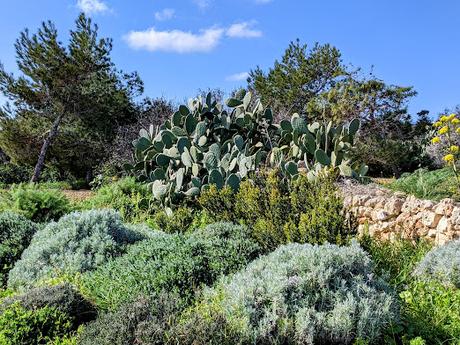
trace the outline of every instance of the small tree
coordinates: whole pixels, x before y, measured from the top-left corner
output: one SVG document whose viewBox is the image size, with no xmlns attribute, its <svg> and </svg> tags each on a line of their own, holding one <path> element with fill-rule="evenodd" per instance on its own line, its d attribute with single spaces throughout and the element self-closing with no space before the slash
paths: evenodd
<svg viewBox="0 0 460 345">
<path fill-rule="evenodd" d="M 22 32 L 15 45 L 18 69 L 23 74 L 17 78 L 8 74 L 0 64 L 0 91 L 14 103 L 9 116 L 3 116 L 2 120 L 5 124 L 0 135 L 0 142 L 8 155 L 21 159 L 21 148 L 14 144 L 14 130 L 31 127 L 25 136 L 27 143 L 41 141 L 41 146 L 31 180 L 35 182 L 39 180 L 47 154 L 59 135 L 61 127 L 65 125 L 66 133 L 62 133 L 63 138 L 73 132 L 73 138 L 80 139 L 74 141 L 74 150 L 78 150 L 79 145 L 90 151 L 86 157 L 97 161 L 103 157 L 108 143 L 114 138 L 117 127 L 121 124 L 132 121 L 135 116 L 135 106 L 132 98 L 142 92 L 142 83 L 136 73 L 129 75 L 117 71 L 110 58 L 112 43 L 111 39 L 98 39 L 98 28 L 84 14 L 80 14 L 76 21 L 76 29 L 70 32 L 70 39 L 67 47 L 58 40 L 58 33 L 54 25 L 49 21 L 43 23 L 36 33 L 31 35 L 28 30 Z M 43 134 L 34 132 L 36 126 L 30 125 L 34 121 L 44 127 L 48 127 L 43 139 L 36 139 Z M 59 159 L 66 159 L 63 153 Z M 98 164 L 92 160 L 89 164 Z M 14 125 L 22 122 L 21 126 Z"/>
</svg>

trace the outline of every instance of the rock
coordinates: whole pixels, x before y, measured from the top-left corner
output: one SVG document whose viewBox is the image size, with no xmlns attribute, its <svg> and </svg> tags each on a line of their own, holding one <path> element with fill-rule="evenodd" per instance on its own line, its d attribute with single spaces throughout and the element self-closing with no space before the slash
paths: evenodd
<svg viewBox="0 0 460 345">
<path fill-rule="evenodd" d="M 391 218 L 391 215 L 387 212 L 385 210 L 379 209 L 381 210 L 376 210 L 372 211 L 372 220 L 377 221 L 385 221 Z"/>
<path fill-rule="evenodd" d="M 435 228 L 437 225 L 442 216 L 433 212 L 429 211 L 423 211 L 421 214 L 421 220 L 422 224 L 430 228 Z"/>
<path fill-rule="evenodd" d="M 451 215 L 454 208 L 454 201 L 451 199 L 443 199 L 435 206 L 434 211 L 435 213 L 446 216 L 450 216 Z"/>
<path fill-rule="evenodd" d="M 449 219 L 445 216 L 442 216 L 438 223 L 436 228 L 437 232 L 442 233 L 446 233 L 451 230 L 452 226 Z"/>
<path fill-rule="evenodd" d="M 398 216 L 400 213 L 404 202 L 403 200 L 398 198 L 393 197 L 388 200 L 387 201 L 384 207 L 384 210 L 390 214 L 394 216 Z"/>
</svg>

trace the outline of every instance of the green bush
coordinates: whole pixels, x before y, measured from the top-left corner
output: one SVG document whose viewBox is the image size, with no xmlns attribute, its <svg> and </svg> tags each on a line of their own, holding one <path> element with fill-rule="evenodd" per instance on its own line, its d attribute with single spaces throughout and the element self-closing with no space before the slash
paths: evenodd
<svg viewBox="0 0 460 345">
<path fill-rule="evenodd" d="M 176 320 L 183 306 L 183 301 L 177 294 L 160 293 L 153 299 L 142 297 L 138 298 L 135 302 L 122 305 L 116 312 L 109 312 L 101 315 L 94 321 L 86 325 L 79 339 L 79 345 L 114 345 L 139 344 L 162 344 L 166 343 L 167 333 Z"/>
<path fill-rule="evenodd" d="M 439 200 L 445 198 L 454 198 L 459 200 L 460 196 L 458 193 L 456 186 L 455 177 L 450 167 L 447 168 L 431 171 L 424 169 L 420 169 L 411 174 L 404 174 L 397 180 L 390 184 L 386 185 L 386 187 L 397 191 L 401 191 L 415 196 L 422 199 Z"/>
<path fill-rule="evenodd" d="M 430 280 L 437 280 L 443 284 L 460 288 L 460 240 L 452 241 L 443 246 L 437 247 L 428 252 L 415 269 L 414 274 L 424 279 L 428 278 Z"/>
<path fill-rule="evenodd" d="M 182 233 L 194 231 L 198 228 L 202 228 L 212 223 L 210 220 L 205 218 L 200 210 L 184 206 L 182 206 L 170 212 L 164 209 L 157 210 L 151 219 L 146 221 L 153 229 L 160 229 L 167 233 Z"/>
<path fill-rule="evenodd" d="M 10 212 L 0 213 L 0 285 L 2 287 L 6 285 L 8 273 L 14 264 L 20 257 L 25 248 L 27 248 L 34 234 L 38 230 L 38 226 L 24 217 Z"/>
<path fill-rule="evenodd" d="M 0 344 L 5 345 L 25 345 L 46 344 L 59 337 L 64 336 L 72 331 L 72 322 L 64 313 L 55 308 L 50 307 L 46 307 L 33 310 L 28 310 L 20 306 L 18 302 L 6 308 L 0 315 Z"/>
<path fill-rule="evenodd" d="M 126 302 L 140 295 L 152 296 L 164 290 L 177 293 L 187 301 L 192 299 L 194 291 L 204 284 L 210 284 L 218 277 L 223 274 L 227 274 L 243 267 L 258 254 L 258 247 L 255 242 L 249 239 L 247 228 L 227 223 L 217 223 L 188 235 L 175 234 L 169 235 L 163 233 L 158 234 L 151 240 L 142 242 L 130 247 L 126 254 L 83 276 L 82 285 L 86 293 L 103 309 L 113 309 Z"/>
<path fill-rule="evenodd" d="M 87 209 L 93 209 L 108 208 L 117 210 L 126 222 L 137 222 L 146 220 L 153 212 L 151 201 L 151 192 L 146 184 L 137 183 L 133 177 L 127 177 L 110 184 L 104 185 L 96 191 L 95 195 L 81 204 L 82 208 Z"/>
<path fill-rule="evenodd" d="M 11 305 L 19 303 L 20 306 L 28 310 L 33 310 L 47 307 L 54 308 L 65 314 L 72 321 L 72 325 L 77 326 L 92 320 L 96 317 L 97 311 L 93 304 L 88 301 L 68 283 L 52 286 L 45 286 L 32 289 L 23 294 L 10 296 L 4 299 L 0 302 L 0 313 L 9 308 Z"/>
<path fill-rule="evenodd" d="M 34 222 L 47 222 L 51 220 L 56 220 L 70 211 L 70 203 L 63 193 L 55 189 L 47 189 L 38 184 L 20 184 L 18 185 L 14 185 L 8 190 L 4 192 L 0 201 L 0 211 L 5 211 L 9 210 L 23 215 Z"/>
<path fill-rule="evenodd" d="M 426 241 L 413 242 L 409 240 L 384 241 L 373 238 L 366 234 L 360 238 L 360 245 L 370 254 L 375 266 L 375 273 L 381 276 L 399 291 L 403 290 L 408 283 L 413 280 L 412 273 L 417 264 L 432 247 L 430 243 Z"/>
<path fill-rule="evenodd" d="M 403 302 L 401 313 L 405 328 L 405 332 L 409 338 L 416 337 L 421 337 L 425 340 L 427 344 L 456 344 L 460 343 L 460 290 L 446 286 L 436 281 L 414 281 L 408 285 L 408 289 L 400 294 L 404 303 Z"/>
<path fill-rule="evenodd" d="M 249 180 L 242 182 L 236 196 L 229 189 L 217 190 L 214 186 L 200 196 L 199 203 L 211 219 L 218 220 L 232 221 L 245 224 L 251 228 L 253 236 L 265 250 L 272 250 L 283 244 L 292 242 L 321 244 L 326 242 L 340 244 L 346 243 L 351 236 L 356 233 L 356 227 L 348 221 L 343 212 L 343 203 L 333 179 L 328 177 L 319 178 L 315 181 L 309 181 L 305 175 L 301 175 L 293 181 L 287 181 L 276 171 L 263 172 Z"/>
<path fill-rule="evenodd" d="M 71 275 L 91 270 L 104 263 L 110 259 L 123 253 L 126 249 L 127 245 L 138 241 L 147 237 L 152 231 L 143 227 L 128 227 L 123 224 L 118 214 L 111 210 L 94 210 L 82 212 L 74 212 L 63 217 L 57 222 L 52 222 L 35 234 L 29 246 L 23 253 L 21 258 L 9 273 L 8 286 L 11 288 L 30 287 L 41 280 L 67 274 Z"/>
<path fill-rule="evenodd" d="M 370 342 L 377 342 L 381 337 L 386 327 L 397 319 L 397 306 L 396 299 L 382 280 L 373 275 L 373 266 L 370 258 L 357 244 L 347 247 L 332 245 L 288 244 L 279 248 L 274 252 L 251 263 L 243 270 L 231 276 L 224 277 L 211 289 L 205 290 L 203 298 L 184 315 L 175 335 L 184 344 L 350 344 L 358 338 Z"/>
<path fill-rule="evenodd" d="M 25 182 L 29 181 L 31 176 L 32 176 L 33 170 L 31 167 L 22 165 L 17 165 L 9 162 L 4 164 L 0 164 L 0 183 L 7 185 Z"/>
</svg>

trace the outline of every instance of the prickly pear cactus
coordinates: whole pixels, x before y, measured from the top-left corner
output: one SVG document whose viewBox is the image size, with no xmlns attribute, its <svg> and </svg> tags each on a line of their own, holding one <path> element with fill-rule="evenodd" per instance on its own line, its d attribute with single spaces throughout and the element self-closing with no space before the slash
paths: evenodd
<svg viewBox="0 0 460 345">
<path fill-rule="evenodd" d="M 272 148 L 272 138 L 278 129 L 272 123 L 272 112 L 268 109 L 264 109 L 260 101 L 251 102 L 251 93 L 240 92 L 238 97 L 227 100 L 227 109 L 211 99 L 211 94 L 207 95 L 206 100 L 198 99 L 190 100 L 187 106 L 183 105 L 159 128 L 142 129 L 139 134 L 139 138 L 133 142 L 134 150 L 134 165 L 126 164 L 125 169 L 135 174 L 139 180 L 150 183 L 154 197 L 166 204 L 173 204 L 182 198 L 195 196 L 199 194 L 211 184 L 215 184 L 219 189 L 228 186 L 237 191 L 241 180 L 258 167 Z"/>
<path fill-rule="evenodd" d="M 358 164 L 352 161 L 351 154 L 354 143 L 355 136 L 359 129 L 360 125 L 360 121 L 355 119 L 344 125 L 333 126 L 332 122 L 325 124 L 316 122 L 308 124 L 298 114 L 294 114 L 290 120 L 283 120 L 279 125 L 279 140 L 276 147 L 271 151 L 270 158 L 271 165 L 280 167 L 283 172 L 289 177 L 293 177 L 298 174 L 300 165 L 307 170 L 308 177 L 313 178 L 325 170 L 336 170 L 340 175 L 358 178 L 365 176 L 368 169 L 367 165 Z"/>
</svg>

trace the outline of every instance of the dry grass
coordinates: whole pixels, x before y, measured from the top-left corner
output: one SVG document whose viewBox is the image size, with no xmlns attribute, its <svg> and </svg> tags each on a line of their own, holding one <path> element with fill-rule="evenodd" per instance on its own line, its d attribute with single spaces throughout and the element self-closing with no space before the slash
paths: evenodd
<svg viewBox="0 0 460 345">
<path fill-rule="evenodd" d="M 90 190 L 64 190 L 62 191 L 68 199 L 74 202 L 76 202 L 83 201 L 88 199 L 94 195 L 94 192 Z"/>
</svg>

